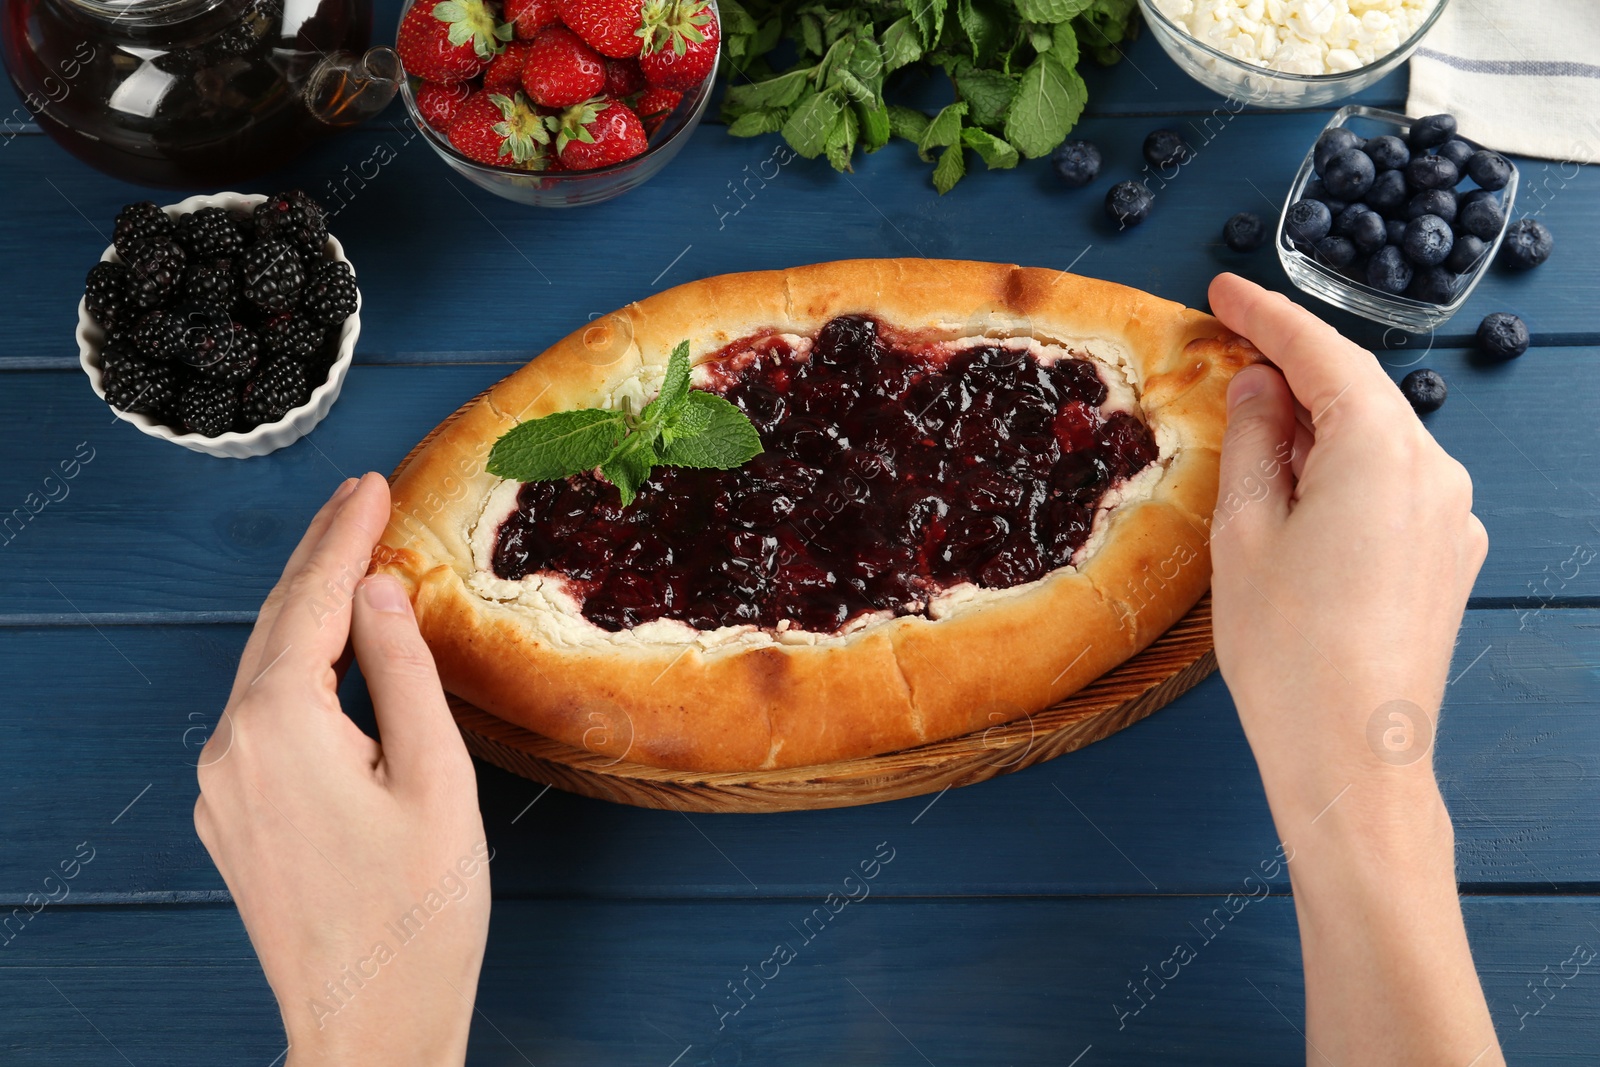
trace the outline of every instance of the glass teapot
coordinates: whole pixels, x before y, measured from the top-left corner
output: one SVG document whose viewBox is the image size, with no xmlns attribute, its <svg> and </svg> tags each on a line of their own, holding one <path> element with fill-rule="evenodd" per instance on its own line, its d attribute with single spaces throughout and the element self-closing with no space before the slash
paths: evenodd
<svg viewBox="0 0 1600 1067">
<path fill-rule="evenodd" d="M 215 187 L 248 178 L 282 165 L 322 133 L 354 125 L 384 109 L 403 77 L 398 56 L 387 46 L 366 50 L 371 28 L 371 0 L 0 0 L 0 42 L 9 76 L 42 128 L 73 155 L 118 178 L 147 185 Z"/>
</svg>

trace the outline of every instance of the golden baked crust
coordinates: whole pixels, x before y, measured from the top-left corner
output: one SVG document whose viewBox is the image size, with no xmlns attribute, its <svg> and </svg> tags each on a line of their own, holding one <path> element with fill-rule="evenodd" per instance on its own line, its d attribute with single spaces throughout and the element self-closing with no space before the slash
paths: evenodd
<svg viewBox="0 0 1600 1067">
<path fill-rule="evenodd" d="M 1008 721 L 1059 701 L 1145 647 L 1190 608 L 1209 585 L 1208 525 L 1215 497 L 1227 381 L 1257 354 L 1204 313 L 1123 286 L 1051 270 L 976 262 L 907 259 L 846 261 L 708 278 L 665 291 L 587 324 L 493 387 L 437 433 L 393 479 L 394 513 L 374 565 L 406 583 L 446 688 L 484 709 L 538 733 L 615 758 L 686 771 L 738 770 L 808 765 L 890 751 Z M 1030 585 L 963 598 L 936 619 L 908 615 L 810 644 L 782 643 L 759 633 L 747 641 L 648 640 L 554 625 L 540 607 L 475 590 L 472 532 L 499 480 L 484 470 L 494 440 L 520 421 L 629 394 L 652 395 L 673 347 L 687 336 L 696 362 L 738 338 L 778 331 L 810 336 L 833 316 L 866 312 L 897 328 L 935 337 L 1032 337 L 1123 361 L 1166 463 L 1149 495 L 1112 509 L 1104 538 L 1079 568 L 1063 568 Z"/>
</svg>

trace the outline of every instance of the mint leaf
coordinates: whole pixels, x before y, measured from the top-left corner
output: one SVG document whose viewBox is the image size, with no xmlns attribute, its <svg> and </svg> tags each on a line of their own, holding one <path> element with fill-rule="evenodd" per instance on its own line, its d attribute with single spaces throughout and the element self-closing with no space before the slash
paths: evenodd
<svg viewBox="0 0 1600 1067">
<path fill-rule="evenodd" d="M 661 426 L 667 417 L 681 406 L 689 391 L 691 372 L 688 341 L 684 340 L 677 345 L 669 357 L 662 386 L 656 398 L 647 403 L 641 413 L 641 419 L 646 425 Z"/>
<path fill-rule="evenodd" d="M 783 127 L 784 120 L 781 110 L 774 108 L 762 108 L 742 114 L 728 125 L 728 132 L 731 136 L 742 137 L 750 137 L 779 131 Z"/>
<path fill-rule="evenodd" d="M 959 23 L 970 41 L 973 61 L 978 61 L 990 54 L 998 44 L 1004 29 L 1004 24 L 1001 15 L 981 0 L 957 0 L 957 12 Z"/>
<path fill-rule="evenodd" d="M 914 25 L 910 17 L 903 17 L 890 25 L 882 34 L 882 49 L 884 56 L 885 73 L 889 73 L 922 58 L 923 50 Z"/>
<path fill-rule="evenodd" d="M 855 105 L 858 120 L 860 144 L 864 152 L 871 153 L 887 143 L 891 134 L 891 120 L 888 108 L 880 103 L 875 105 L 869 104 L 859 104 Z"/>
<path fill-rule="evenodd" d="M 930 121 L 924 113 L 904 106 L 891 104 L 887 107 L 891 134 L 919 143 L 930 125 Z"/>
<path fill-rule="evenodd" d="M 730 84 L 725 93 L 725 106 L 741 109 L 754 109 L 770 107 L 787 107 L 796 101 L 806 87 L 811 70 L 806 67 L 797 69 L 765 81 L 736 85 Z"/>
<path fill-rule="evenodd" d="M 1064 66 L 1052 52 L 1038 56 L 1023 74 L 1017 94 L 1007 115 L 1004 130 L 1004 138 L 1029 159 L 1046 155 L 1060 143 L 1078 120 L 1087 98 L 1087 90 L 1077 71 Z"/>
<path fill-rule="evenodd" d="M 958 101 L 943 108 L 927 127 L 919 141 L 919 151 L 925 159 L 930 157 L 929 153 L 933 148 L 953 145 L 959 142 L 962 117 L 966 115 L 968 108 L 966 103 Z"/>
<path fill-rule="evenodd" d="M 814 158 L 822 153 L 843 109 L 843 103 L 837 91 L 830 90 L 818 93 L 798 106 L 783 126 L 782 134 L 796 152 L 807 158 Z"/>
<path fill-rule="evenodd" d="M 1079 60 L 1079 46 L 1076 32 L 1070 22 L 1056 24 L 1052 29 L 1052 43 L 1051 52 L 1058 61 L 1070 68 L 1075 68 Z"/>
<path fill-rule="evenodd" d="M 725 398 L 710 392 L 696 390 L 689 393 L 685 406 L 684 419 L 705 420 L 693 434 L 679 436 L 663 448 L 660 454 L 660 462 L 669 466 L 724 469 L 737 467 L 763 451 L 758 433 L 747 417 Z"/>
<path fill-rule="evenodd" d="M 920 32 L 924 49 L 931 49 L 937 44 L 944 25 L 945 10 L 949 0 L 908 0 L 907 9 Z"/>
<path fill-rule="evenodd" d="M 1002 139 L 984 130 L 969 127 L 962 130 L 962 144 L 974 150 L 983 160 L 989 169 L 1008 169 L 1016 166 L 1019 160 L 1019 155 L 1015 148 Z"/>
<path fill-rule="evenodd" d="M 962 144 L 958 143 L 944 149 L 933 172 L 933 182 L 936 189 L 941 195 L 948 192 L 965 174 L 965 167 Z"/>
<path fill-rule="evenodd" d="M 1017 79 L 997 70 L 973 67 L 959 73 L 954 79 L 960 98 L 968 104 L 968 118 L 973 125 L 1000 127 L 1017 92 L 1018 84 Z"/>
<path fill-rule="evenodd" d="M 581 409 L 561 412 L 520 423 L 498 439 L 491 451 L 487 467 L 490 473 L 500 477 L 523 482 L 558 479 L 600 466 L 620 444 L 628 431 L 623 412 L 598 409 Z"/>
<path fill-rule="evenodd" d="M 648 478 L 652 469 L 659 461 L 649 434 L 635 433 L 628 436 L 600 465 L 600 471 L 603 477 L 618 489 L 622 504 L 625 508 L 635 499 L 638 489 Z"/>
<path fill-rule="evenodd" d="M 1043 23 L 1062 23 L 1088 9 L 1093 5 L 1094 0 L 1016 0 L 1016 8 L 1021 17 L 1027 21 Z"/>
</svg>

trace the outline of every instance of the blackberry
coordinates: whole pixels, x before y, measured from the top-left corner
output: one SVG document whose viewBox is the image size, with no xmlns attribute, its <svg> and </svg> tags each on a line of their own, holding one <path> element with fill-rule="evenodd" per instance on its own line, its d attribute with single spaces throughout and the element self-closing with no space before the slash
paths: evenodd
<svg viewBox="0 0 1600 1067">
<path fill-rule="evenodd" d="M 210 360 L 194 366 L 199 375 L 210 380 L 237 385 L 253 375 L 260 365 L 262 346 L 256 335 L 246 327 L 236 323 L 230 323 L 227 333 L 219 339 L 220 343 L 210 351 Z"/>
<path fill-rule="evenodd" d="M 183 339 L 178 351 L 179 360 L 191 369 L 204 376 L 228 377 L 230 373 L 226 368 L 216 372 L 211 369 L 227 360 L 233 346 L 235 325 L 226 310 L 208 304 L 190 303 L 173 312 L 183 327 Z"/>
<path fill-rule="evenodd" d="M 176 366 L 160 363 L 134 356 L 114 364 L 115 369 L 108 367 L 102 379 L 107 402 L 121 411 L 161 415 L 168 413 L 183 384 L 181 372 Z"/>
<path fill-rule="evenodd" d="M 141 355 L 154 361 L 171 362 L 178 359 L 185 343 L 185 323 L 181 317 L 165 309 L 158 308 L 146 313 L 138 322 L 133 333 L 133 344 Z"/>
<path fill-rule="evenodd" d="M 327 334 L 327 328 L 291 311 L 284 311 L 270 317 L 261 325 L 261 340 L 267 352 L 274 356 L 283 356 L 302 362 L 309 360 L 317 353 Z"/>
<path fill-rule="evenodd" d="M 329 261 L 318 266 L 312 273 L 301 295 L 301 307 L 307 317 L 313 321 L 329 327 L 341 324 L 357 311 L 358 293 L 353 271 L 347 262 Z"/>
<path fill-rule="evenodd" d="M 314 259 L 320 256 L 328 238 L 324 209 L 313 199 L 300 189 L 278 194 L 257 205 L 254 211 L 255 230 L 259 241 L 264 242 L 276 240 L 286 241 L 307 257 Z"/>
<path fill-rule="evenodd" d="M 177 239 L 192 257 L 201 259 L 232 255 L 242 250 L 244 241 L 229 212 L 219 207 L 204 207 L 194 212 L 181 215 L 176 224 Z"/>
<path fill-rule="evenodd" d="M 293 305 L 305 280 L 304 269 L 299 256 L 292 245 L 282 240 L 264 239 L 244 252 L 240 264 L 243 298 L 258 308 L 270 311 L 286 309 Z"/>
<path fill-rule="evenodd" d="M 233 259 L 218 258 L 212 260 L 194 264 L 185 276 L 183 288 L 188 299 L 194 302 L 212 304 L 225 309 L 231 308 L 238 297 L 238 287 L 235 276 Z"/>
<path fill-rule="evenodd" d="M 108 338 L 100 347 L 100 361 L 103 375 L 110 376 L 116 374 L 123 365 L 138 359 L 138 354 L 131 342 L 117 338 Z"/>
<path fill-rule="evenodd" d="M 201 379 L 196 379 L 187 384 L 179 395 L 173 412 L 184 429 L 204 436 L 215 437 L 232 429 L 240 410 L 239 391 L 234 385 Z"/>
<path fill-rule="evenodd" d="M 293 408 L 305 402 L 310 392 L 306 371 L 303 365 L 289 358 L 279 357 L 267 365 L 257 378 L 247 384 L 244 388 L 241 413 L 244 421 L 251 425 L 276 421 L 282 418 Z"/>
<path fill-rule="evenodd" d="M 125 205 L 117 216 L 114 224 L 113 245 L 124 261 L 130 261 L 139 246 L 156 239 L 173 239 L 175 228 L 173 222 L 162 208 L 150 201 L 144 201 Z"/>
<path fill-rule="evenodd" d="M 186 267 L 187 258 L 181 246 L 169 238 L 153 238 L 136 246 L 127 263 L 131 278 L 130 291 L 134 305 L 143 311 L 168 304 L 177 296 Z"/>
<path fill-rule="evenodd" d="M 109 331 L 132 320 L 129 272 L 125 264 L 113 262 L 98 262 L 89 270 L 85 284 L 85 303 L 90 316 L 101 326 Z"/>
</svg>

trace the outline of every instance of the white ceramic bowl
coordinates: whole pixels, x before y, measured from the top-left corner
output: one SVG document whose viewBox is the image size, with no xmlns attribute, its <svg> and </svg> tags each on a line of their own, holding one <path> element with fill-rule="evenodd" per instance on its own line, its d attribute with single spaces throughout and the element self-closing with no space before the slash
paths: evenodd
<svg viewBox="0 0 1600 1067">
<path fill-rule="evenodd" d="M 194 451 L 225 458 L 246 458 L 267 454 L 291 444 L 310 432 L 327 414 L 338 397 L 351 364 L 360 328 L 360 299 L 358 291 L 357 311 L 340 326 L 338 355 L 330 369 L 327 380 L 312 390 L 307 402 L 290 410 L 281 420 L 260 425 L 246 432 L 228 432 L 215 437 L 177 431 L 146 414 L 126 412 L 110 407 L 116 417 L 137 427 L 142 432 Z M 89 316 L 84 299 L 80 299 L 75 336 L 80 350 L 80 363 L 98 397 L 106 400 L 100 350 L 106 332 Z M 196 196 L 163 208 L 171 218 L 206 207 L 221 207 L 235 213 L 245 213 L 268 198 L 263 194 L 222 193 Z M 338 240 L 330 236 L 323 253 L 327 259 L 349 263 Z M 121 261 L 113 246 L 102 252 L 101 261 Z"/>
</svg>

